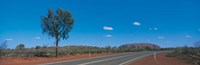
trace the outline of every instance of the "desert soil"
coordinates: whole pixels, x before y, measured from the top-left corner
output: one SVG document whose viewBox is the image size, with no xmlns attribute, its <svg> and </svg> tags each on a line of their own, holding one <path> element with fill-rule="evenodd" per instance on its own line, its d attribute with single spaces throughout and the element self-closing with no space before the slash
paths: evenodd
<svg viewBox="0 0 200 65">
<path fill-rule="evenodd" d="M 176 58 L 172 57 L 166 57 L 166 53 L 159 53 L 161 54 L 157 54 L 157 58 L 158 59 L 154 60 L 154 55 L 147 56 L 141 59 L 139 59 L 135 61 L 130 62 L 128 65 L 192 65 L 187 63 L 186 63 L 181 59 Z"/>
<path fill-rule="evenodd" d="M 72 60 L 77 59 L 88 58 L 93 57 L 103 56 L 115 54 L 117 53 L 104 53 L 102 54 L 91 54 L 90 57 L 89 56 L 88 54 L 84 54 L 71 56 L 72 55 L 68 56 L 58 57 L 59 58 L 52 57 L 48 58 L 44 57 L 14 57 L 4 58 L 0 58 L 0 65 L 33 65 L 46 63 L 55 62 L 61 61 Z"/>
</svg>

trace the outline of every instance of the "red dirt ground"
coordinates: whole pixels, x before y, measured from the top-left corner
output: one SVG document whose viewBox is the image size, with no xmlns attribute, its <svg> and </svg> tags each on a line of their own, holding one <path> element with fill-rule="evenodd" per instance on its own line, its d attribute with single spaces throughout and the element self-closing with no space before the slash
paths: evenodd
<svg viewBox="0 0 200 65">
<path fill-rule="evenodd" d="M 89 55 L 87 54 L 80 54 L 82 55 L 67 56 L 55 58 L 55 57 L 48 58 L 44 57 L 21 57 L 23 58 L 19 57 L 15 57 L 14 59 L 14 57 L 6 58 L 0 58 L 0 65 L 34 65 L 39 64 L 52 62 L 63 61 L 77 59 L 85 58 L 89 58 Z M 101 54 L 91 54 L 90 58 L 91 57 L 106 56 L 106 55 L 117 54 L 115 53 L 105 53 Z"/>
<path fill-rule="evenodd" d="M 147 56 L 143 58 L 129 63 L 128 65 L 190 65 L 192 64 L 188 64 L 183 61 L 183 60 L 172 57 L 166 57 L 166 54 L 164 53 L 159 53 L 161 54 L 157 54 L 157 58 L 158 59 L 154 60 L 154 55 Z"/>
</svg>

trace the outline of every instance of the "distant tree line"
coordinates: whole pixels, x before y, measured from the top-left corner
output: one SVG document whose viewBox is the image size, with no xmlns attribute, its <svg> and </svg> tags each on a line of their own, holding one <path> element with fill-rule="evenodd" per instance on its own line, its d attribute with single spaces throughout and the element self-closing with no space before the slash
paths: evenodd
<svg viewBox="0 0 200 65">
<path fill-rule="evenodd" d="M 120 46 L 119 45 L 119 49 L 120 49 L 127 52 L 130 52 L 133 51 L 131 52 L 136 51 L 155 51 L 160 50 L 160 46 L 154 44 L 148 43 L 134 43 L 130 44 L 124 44 Z"/>
<path fill-rule="evenodd" d="M 141 47 L 136 48 L 129 46 L 129 45 L 133 45 L 135 44 L 130 44 L 127 46 L 129 47 L 124 47 L 128 44 L 124 45 L 122 45 L 118 47 L 114 46 L 113 47 L 111 46 L 100 47 L 90 46 L 68 46 L 58 47 L 58 55 L 60 56 L 69 55 L 86 54 L 90 54 L 88 53 L 92 54 L 107 53 L 112 53 L 129 52 L 146 51 L 152 51 L 159 50 L 159 47 L 155 47 L 155 48 L 151 46 L 145 46 L 145 44 L 138 44 L 136 45 L 143 46 L 145 47 L 143 48 L 144 47 L 139 48 Z M 9 56 L 18 57 L 26 57 L 30 56 L 41 57 L 51 57 L 55 56 L 55 46 L 49 46 L 51 47 L 45 46 L 38 46 L 31 48 L 26 48 L 24 44 L 21 44 L 17 45 L 15 49 L 6 49 L 6 42 L 2 42 L 1 45 L 1 51 L 0 49 L 1 56 L 5 57 Z"/>
</svg>

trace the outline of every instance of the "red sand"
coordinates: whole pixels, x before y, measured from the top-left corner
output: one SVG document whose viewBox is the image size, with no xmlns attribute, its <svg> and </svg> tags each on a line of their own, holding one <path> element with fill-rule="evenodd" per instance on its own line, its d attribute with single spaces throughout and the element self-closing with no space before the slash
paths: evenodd
<svg viewBox="0 0 200 65">
<path fill-rule="evenodd" d="M 0 59 L 0 65 L 33 65 L 45 63 L 55 62 L 62 61 L 70 60 L 77 59 L 85 58 L 89 58 L 89 55 L 87 54 L 80 54 L 82 55 L 67 56 L 55 58 L 55 57 L 48 58 L 44 57 L 17 57 L 3 58 Z M 106 53 L 102 54 L 91 54 L 90 58 L 91 57 L 106 56 L 106 55 L 117 54 L 115 53 Z"/>
<path fill-rule="evenodd" d="M 129 63 L 128 65 L 190 65 L 192 64 L 188 64 L 183 61 L 183 60 L 172 57 L 166 57 L 166 54 L 162 53 L 161 54 L 157 54 L 157 60 L 154 60 L 154 56 L 153 55 L 147 56 L 143 58 Z"/>
</svg>

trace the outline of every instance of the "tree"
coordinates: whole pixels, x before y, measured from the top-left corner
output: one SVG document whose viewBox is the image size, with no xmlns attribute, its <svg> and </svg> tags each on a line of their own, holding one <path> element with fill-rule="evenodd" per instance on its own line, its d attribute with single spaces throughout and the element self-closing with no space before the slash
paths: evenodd
<svg viewBox="0 0 200 65">
<path fill-rule="evenodd" d="M 16 46 L 16 50 L 22 50 L 26 47 L 25 46 L 24 44 L 20 44 Z"/>
<path fill-rule="evenodd" d="M 24 56 L 26 54 L 25 51 L 25 45 L 24 44 L 20 44 L 16 46 L 16 52 L 15 53 L 21 56 Z"/>
<path fill-rule="evenodd" d="M 152 51 L 153 48 L 148 46 L 144 48 L 146 49 L 144 50 L 151 51 Z"/>
<path fill-rule="evenodd" d="M 106 52 L 109 53 L 112 47 L 110 46 L 105 46 Z"/>
<path fill-rule="evenodd" d="M 40 49 L 42 47 L 40 46 L 36 46 L 35 49 Z"/>
<path fill-rule="evenodd" d="M 0 45 L 0 57 L 4 54 L 3 51 L 4 50 L 6 49 L 7 45 L 7 41 L 3 41 L 5 42 L 1 42 Z"/>
<path fill-rule="evenodd" d="M 42 31 L 43 33 L 47 33 L 48 35 L 49 36 L 50 36 L 56 39 L 56 43 L 55 41 L 56 47 L 56 58 L 58 53 L 57 51 L 58 47 L 58 44 L 61 39 L 66 39 L 66 41 L 69 37 L 68 33 L 72 30 L 74 22 L 74 18 L 73 20 L 72 15 L 69 11 L 64 10 L 60 8 L 59 7 L 55 15 L 53 13 L 52 9 L 49 9 L 48 12 L 48 16 L 46 17 L 47 16 L 42 16 L 42 20 L 41 25 Z"/>
</svg>

